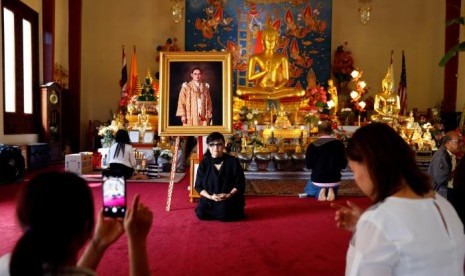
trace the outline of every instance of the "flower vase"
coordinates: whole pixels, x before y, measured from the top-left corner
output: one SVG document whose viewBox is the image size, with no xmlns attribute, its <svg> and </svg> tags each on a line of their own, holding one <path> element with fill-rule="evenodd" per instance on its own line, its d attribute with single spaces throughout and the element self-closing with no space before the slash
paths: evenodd
<svg viewBox="0 0 465 276">
<path fill-rule="evenodd" d="M 113 139 L 103 138 L 102 137 L 101 142 L 103 148 L 108 148 L 112 145 L 113 141 Z"/>
</svg>

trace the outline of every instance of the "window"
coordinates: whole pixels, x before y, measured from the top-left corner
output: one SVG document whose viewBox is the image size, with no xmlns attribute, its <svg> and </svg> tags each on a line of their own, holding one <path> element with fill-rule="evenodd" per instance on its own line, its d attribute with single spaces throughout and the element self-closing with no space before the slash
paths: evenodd
<svg viewBox="0 0 465 276">
<path fill-rule="evenodd" d="M 38 14 L 22 2 L 14 0 L 2 0 L 3 60 L 3 96 L 4 134 L 15 134 L 38 133 L 40 122 L 39 67 L 38 54 Z"/>
</svg>

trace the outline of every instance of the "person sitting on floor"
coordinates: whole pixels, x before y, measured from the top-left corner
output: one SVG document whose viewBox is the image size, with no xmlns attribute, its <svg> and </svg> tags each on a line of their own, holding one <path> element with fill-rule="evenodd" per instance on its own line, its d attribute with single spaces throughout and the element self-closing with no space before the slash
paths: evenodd
<svg viewBox="0 0 465 276">
<path fill-rule="evenodd" d="M 104 171 L 102 175 L 109 175 L 124 176 L 125 179 L 148 179 L 147 175 L 137 174 L 134 168 L 136 165 L 136 161 L 134 151 L 128 133 L 125 129 L 121 129 L 116 132 L 115 139 L 115 143 L 111 145 L 109 150 L 108 155 L 109 170 Z"/>
<path fill-rule="evenodd" d="M 204 154 L 203 158 L 198 167 L 195 183 L 195 188 L 201 197 L 196 208 L 195 212 L 198 218 L 202 220 L 212 220 L 229 221 L 244 219 L 245 195 L 244 197 L 245 186 L 245 175 L 238 159 L 225 153 L 224 154 L 225 142 L 224 136 L 218 132 L 212 132 L 206 139 L 208 146 L 208 152 Z"/>
<path fill-rule="evenodd" d="M 340 183 L 341 177 L 341 172 L 347 165 L 347 161 L 345 155 L 345 148 L 343 143 L 339 140 L 331 136 L 332 130 L 332 123 L 328 120 L 323 120 L 318 125 L 318 139 L 309 145 L 306 151 L 306 155 L 305 159 L 307 168 L 311 170 L 311 176 L 305 188 L 305 194 L 299 194 L 300 197 L 312 196 L 316 197 L 319 201 L 331 201 L 335 200 Z"/>
</svg>

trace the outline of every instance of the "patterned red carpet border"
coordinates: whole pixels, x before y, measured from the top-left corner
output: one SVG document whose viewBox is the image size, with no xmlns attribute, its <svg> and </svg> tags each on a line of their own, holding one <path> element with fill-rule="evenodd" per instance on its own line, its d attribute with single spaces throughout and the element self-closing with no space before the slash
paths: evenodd
<svg viewBox="0 0 465 276">
<path fill-rule="evenodd" d="M 285 179 L 273 180 L 262 180 L 254 179 L 252 180 L 247 180 L 246 189 L 246 195 L 269 196 L 296 196 L 300 193 L 303 193 L 307 180 L 299 180 L 293 179 L 290 181 Z M 363 194 L 353 180 L 343 180 L 341 183 L 338 194 L 341 196 L 363 196 Z"/>
</svg>

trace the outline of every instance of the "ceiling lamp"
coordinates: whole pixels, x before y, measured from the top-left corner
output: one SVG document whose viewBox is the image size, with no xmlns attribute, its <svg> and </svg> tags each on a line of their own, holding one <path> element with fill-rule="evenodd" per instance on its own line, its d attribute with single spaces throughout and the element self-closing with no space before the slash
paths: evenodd
<svg viewBox="0 0 465 276">
<path fill-rule="evenodd" d="M 183 18 L 184 11 L 183 0 L 171 0 L 172 4 L 171 8 L 171 12 L 174 22 L 177 23 L 181 22 Z"/>
<path fill-rule="evenodd" d="M 371 0 L 359 0 L 359 10 L 358 8 L 361 23 L 364 25 L 366 25 L 370 19 L 371 11 Z"/>
</svg>

